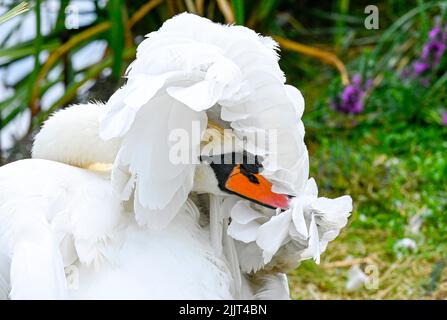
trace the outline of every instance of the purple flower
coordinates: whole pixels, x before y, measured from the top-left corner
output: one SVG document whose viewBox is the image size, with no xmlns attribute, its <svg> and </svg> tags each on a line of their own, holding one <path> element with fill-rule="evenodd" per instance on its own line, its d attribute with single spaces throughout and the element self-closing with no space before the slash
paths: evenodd
<svg viewBox="0 0 447 320">
<path fill-rule="evenodd" d="M 433 28 L 429 33 L 429 38 L 433 40 L 437 38 L 438 36 L 442 31 L 440 26 L 437 26 Z"/>
<path fill-rule="evenodd" d="M 362 112 L 364 108 L 364 98 L 366 91 L 372 86 L 372 80 L 367 80 L 363 85 L 362 79 L 360 75 L 354 75 L 352 78 L 352 83 L 346 86 L 340 94 L 336 98 L 332 103 L 332 107 L 336 110 L 341 112 L 346 113 L 356 114 Z"/>
<path fill-rule="evenodd" d="M 411 78 L 418 78 L 421 83 L 425 86 L 429 86 L 431 81 L 430 72 L 436 70 L 440 63 L 447 49 L 447 24 L 443 27 L 438 23 L 434 28 L 430 30 L 427 41 L 423 47 L 420 58 L 414 61 L 409 68 L 404 69 L 401 75 L 402 79 Z"/>
<path fill-rule="evenodd" d="M 430 69 L 430 65 L 428 63 L 421 61 L 415 61 L 413 64 L 413 69 L 416 74 L 421 74 L 429 69 Z"/>
<path fill-rule="evenodd" d="M 442 124 L 445 126 L 447 126 L 447 112 L 443 112 L 442 115 Z"/>
<path fill-rule="evenodd" d="M 446 47 L 446 45 L 442 43 L 443 42 L 437 40 L 433 40 L 425 44 L 421 55 L 422 59 L 426 60 L 430 60 L 430 58 L 433 58 L 433 64 L 435 65 L 439 64 L 440 60 L 442 57 L 445 51 Z"/>
</svg>

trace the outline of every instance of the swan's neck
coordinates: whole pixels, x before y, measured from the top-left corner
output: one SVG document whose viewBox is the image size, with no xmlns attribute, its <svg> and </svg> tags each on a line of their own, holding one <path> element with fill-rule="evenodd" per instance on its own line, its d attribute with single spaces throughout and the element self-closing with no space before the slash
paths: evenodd
<svg viewBox="0 0 447 320">
<path fill-rule="evenodd" d="M 117 138 L 107 141 L 103 141 L 99 136 L 99 128 L 100 118 L 106 113 L 107 108 L 100 104 L 84 104 L 74 106 L 57 112 L 45 122 L 41 130 L 35 137 L 32 152 L 33 158 L 51 160 L 79 167 L 87 168 L 95 163 L 113 163 L 121 144 L 121 140 Z"/>
<path fill-rule="evenodd" d="M 203 193 L 207 193 L 217 195 L 227 195 L 219 189 L 217 179 L 213 171 L 209 165 L 203 164 L 199 164 L 196 168 L 193 187 L 192 191 L 199 194 Z"/>
</svg>

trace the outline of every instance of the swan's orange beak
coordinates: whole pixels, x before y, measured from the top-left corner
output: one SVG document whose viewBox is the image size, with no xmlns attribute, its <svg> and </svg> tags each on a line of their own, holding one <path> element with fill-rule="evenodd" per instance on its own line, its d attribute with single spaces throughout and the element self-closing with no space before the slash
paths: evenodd
<svg viewBox="0 0 447 320">
<path fill-rule="evenodd" d="M 250 174 L 249 176 L 241 172 L 241 165 L 237 163 L 234 167 L 225 184 L 225 188 L 229 191 L 249 200 L 257 203 L 261 205 L 269 207 L 273 209 L 279 208 L 282 209 L 287 209 L 289 206 L 289 197 L 284 194 L 280 194 L 272 192 L 272 183 L 266 179 L 260 174 Z"/>
</svg>

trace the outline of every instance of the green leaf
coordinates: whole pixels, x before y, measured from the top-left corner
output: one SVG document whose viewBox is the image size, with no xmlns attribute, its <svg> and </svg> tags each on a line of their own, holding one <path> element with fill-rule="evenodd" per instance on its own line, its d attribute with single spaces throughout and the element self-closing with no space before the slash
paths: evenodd
<svg viewBox="0 0 447 320">
<path fill-rule="evenodd" d="M 1 102 L 0 103 L 0 110 L 4 116 L 0 124 L 0 130 L 13 120 L 19 113 L 27 108 L 28 98 L 28 92 L 31 82 L 28 76 L 27 79 L 21 82 L 21 84 L 15 88 L 14 94 L 9 98 Z"/>
<path fill-rule="evenodd" d="M 20 44 L 7 48 L 0 48 L 0 58 L 7 60 L 2 65 L 34 54 L 36 50 L 35 46 L 31 43 L 23 43 L 25 44 Z M 60 42 L 56 40 L 52 40 L 54 41 L 46 42 L 41 46 L 41 50 L 45 50 L 52 51 L 60 46 Z"/>
<path fill-rule="evenodd" d="M 124 4 L 122 0 L 110 0 L 108 4 L 108 8 L 109 18 L 111 22 L 112 26 L 109 32 L 109 45 L 113 52 L 114 59 L 112 67 L 112 73 L 115 78 L 119 78 L 122 74 L 122 58 L 124 50 L 125 40 L 125 34 L 123 18 L 123 10 Z"/>
<path fill-rule="evenodd" d="M 430 3 L 425 3 L 409 11 L 404 15 L 397 20 L 386 30 L 381 38 L 378 43 L 373 53 L 373 57 L 376 58 L 377 56 L 382 54 L 382 50 L 387 42 L 391 39 L 393 39 L 400 29 L 414 17 L 419 14 L 435 7 L 439 7 L 442 8 L 445 2 L 443 1 L 436 2 Z"/>
<path fill-rule="evenodd" d="M 427 96 L 433 96 L 439 89 L 444 88 L 447 82 L 447 72 L 446 72 L 440 77 L 439 77 L 428 93 Z"/>
<path fill-rule="evenodd" d="M 245 19 L 245 14 L 244 1 L 242 0 L 232 0 L 232 3 L 235 16 L 236 23 L 240 25 L 244 25 Z"/>
<path fill-rule="evenodd" d="M 23 104 L 20 105 L 12 110 L 9 114 L 8 113 L 4 119 L 3 118 L 0 124 L 0 129 L 4 128 L 5 127 L 13 120 L 23 111 L 27 109 L 27 106 Z"/>
<path fill-rule="evenodd" d="M 23 13 L 29 10 L 29 6 L 28 3 L 24 2 L 23 2 L 18 5 L 1 16 L 0 17 L 0 24 L 1 24 Z"/>
<path fill-rule="evenodd" d="M 342 46 L 346 33 L 346 26 L 345 21 L 341 19 L 337 19 L 336 22 L 336 26 L 337 32 L 335 35 L 335 42 L 337 47 L 339 48 Z M 350 4 L 349 0 L 339 0 L 338 3 L 339 14 L 342 16 L 347 15 L 349 11 L 349 4 Z"/>
<path fill-rule="evenodd" d="M 429 19 L 426 10 L 423 10 L 424 4 L 424 0 L 418 0 L 418 7 L 422 8 L 421 12 L 420 13 L 421 28 L 420 33 L 425 41 L 425 38 L 426 40 L 429 30 Z"/>
<path fill-rule="evenodd" d="M 258 20 L 261 20 L 267 17 L 274 9 L 277 4 L 278 1 L 276 0 L 262 0 L 258 9 L 258 15 L 257 13 Z"/>
<path fill-rule="evenodd" d="M 65 11 L 67 7 L 69 4 L 70 0 L 61 0 L 60 2 L 60 6 L 56 21 L 55 28 L 57 30 L 61 30 L 65 28 Z"/>
<path fill-rule="evenodd" d="M 112 57 L 107 57 L 107 58 L 91 67 L 87 69 L 82 71 L 85 75 L 81 80 L 71 83 L 66 89 L 64 95 L 51 105 L 48 110 L 40 112 L 33 120 L 33 126 L 36 127 L 42 123 L 50 114 L 62 106 L 70 102 L 76 96 L 78 89 L 88 81 L 97 78 L 102 71 L 106 68 L 112 66 L 115 59 Z M 135 57 L 135 48 L 129 48 L 123 51 L 123 59 L 129 59 Z"/>
</svg>

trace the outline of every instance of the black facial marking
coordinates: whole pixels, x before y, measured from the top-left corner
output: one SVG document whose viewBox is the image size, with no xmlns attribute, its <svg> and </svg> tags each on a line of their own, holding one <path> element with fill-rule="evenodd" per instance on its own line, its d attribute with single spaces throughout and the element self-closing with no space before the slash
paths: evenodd
<svg viewBox="0 0 447 320">
<path fill-rule="evenodd" d="M 258 156 L 249 153 L 244 151 L 243 153 L 230 153 L 213 156 L 200 156 L 200 161 L 201 161 L 210 165 L 214 172 L 218 181 L 218 185 L 220 189 L 226 191 L 225 184 L 233 170 L 236 165 L 240 164 L 240 171 L 250 182 L 255 184 L 259 184 L 259 179 L 253 174 L 259 174 L 262 169 L 262 165 Z"/>
<path fill-rule="evenodd" d="M 259 180 L 258 179 L 254 174 L 260 173 L 259 172 L 259 168 L 255 167 L 252 165 L 241 164 L 240 166 L 240 170 L 241 174 L 242 174 L 248 178 L 250 182 L 257 184 L 259 184 Z"/>
</svg>

